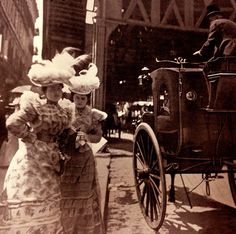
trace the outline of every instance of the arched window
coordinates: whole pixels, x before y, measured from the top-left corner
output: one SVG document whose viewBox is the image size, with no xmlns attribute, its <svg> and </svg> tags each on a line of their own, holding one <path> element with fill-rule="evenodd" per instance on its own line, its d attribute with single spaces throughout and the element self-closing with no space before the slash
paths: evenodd
<svg viewBox="0 0 236 234">
<path fill-rule="evenodd" d="M 170 107 L 169 96 L 169 92 L 166 85 L 164 84 L 163 83 L 160 87 L 158 101 L 158 109 L 159 115 L 170 115 Z"/>
</svg>

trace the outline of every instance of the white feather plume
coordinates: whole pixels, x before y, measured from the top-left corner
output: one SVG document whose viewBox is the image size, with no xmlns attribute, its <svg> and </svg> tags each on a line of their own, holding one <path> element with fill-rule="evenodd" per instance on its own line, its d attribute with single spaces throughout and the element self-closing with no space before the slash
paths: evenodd
<svg viewBox="0 0 236 234">
<path fill-rule="evenodd" d="M 97 74 L 98 70 L 96 65 L 92 63 L 91 63 L 88 68 L 88 70 L 84 69 L 81 71 L 80 71 L 78 76 L 74 76 L 69 80 L 70 82 L 70 90 L 75 93 L 82 94 L 88 94 L 98 88 L 99 88 L 100 84 L 99 77 L 98 79 Z"/>
<path fill-rule="evenodd" d="M 28 73 L 28 76 L 33 84 L 40 86 L 49 85 L 49 84 L 58 83 L 63 83 L 68 84 L 70 78 L 75 75 L 75 69 L 72 67 L 76 64 L 77 60 L 67 52 L 64 51 L 63 53 L 57 54 L 55 56 L 52 60 L 53 61 L 47 60 L 45 60 L 41 63 L 32 65 Z"/>
</svg>

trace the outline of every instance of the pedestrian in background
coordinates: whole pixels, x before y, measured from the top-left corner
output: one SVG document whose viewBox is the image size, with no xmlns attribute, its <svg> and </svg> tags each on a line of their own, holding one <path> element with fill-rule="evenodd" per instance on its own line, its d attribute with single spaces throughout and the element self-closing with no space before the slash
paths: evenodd
<svg viewBox="0 0 236 234">
<path fill-rule="evenodd" d="M 4 147 L 4 141 L 8 140 L 7 139 L 7 131 L 5 123 L 6 119 L 6 111 L 5 107 L 6 103 L 3 90 L 0 89 L 0 128 L 1 132 L 0 137 L 0 152 L 2 151 L 2 147 Z M 1 153 L 0 156 L 1 158 Z M 3 88 L 2 86 L 1 88 Z"/>
<path fill-rule="evenodd" d="M 207 16 L 206 16 L 210 24 L 209 32 L 208 37 L 206 41 L 203 45 L 200 50 L 196 51 L 193 55 L 203 57 L 201 58 L 206 59 L 208 60 L 209 58 L 213 59 L 219 57 L 236 55 L 236 23 L 228 19 L 223 18 L 222 12 L 220 11 L 219 7 L 215 4 L 211 4 L 207 6 Z"/>
<path fill-rule="evenodd" d="M 88 68 L 79 72 L 79 75 L 70 79 L 71 84 L 70 89 L 72 93 L 73 105 L 74 113 L 72 119 L 72 126 L 67 136 L 65 136 L 66 141 L 61 141 L 64 145 L 65 151 L 70 157 L 69 161 L 65 164 L 64 173 L 61 178 L 62 204 L 61 202 L 62 217 L 62 221 L 64 228 L 66 234 L 100 234 L 104 233 L 104 227 L 102 219 L 100 201 L 100 195 L 94 155 L 90 143 L 96 143 L 100 141 L 102 137 L 102 121 L 107 117 L 106 113 L 96 109 L 91 108 L 88 104 L 92 92 L 99 87 L 99 80 L 97 76 L 97 68 L 95 64 L 90 64 Z"/>
<path fill-rule="evenodd" d="M 18 139 L 15 135 L 10 132 L 8 132 L 7 139 L 5 139 L 3 147 L 0 150 L 0 162 L 1 166 L 8 166 L 19 147 Z M 8 112 L 6 115 L 6 120 L 13 112 L 17 112 L 19 110 L 20 106 L 20 98 L 24 91 L 28 91 L 26 90 L 23 91 L 18 93 L 15 93 L 13 97 L 14 97 L 13 101 L 8 104 Z M 40 97 L 43 95 L 41 87 L 37 86 L 36 86 L 32 84 L 30 88 L 30 91 L 34 92 L 39 93 Z"/>
<path fill-rule="evenodd" d="M 10 132 L 7 132 L 7 136 L 3 143 L 3 144 L 0 150 L 0 162 L 1 166 L 9 166 L 9 164 L 15 154 L 18 149 L 19 145 L 18 143 L 18 139 L 15 135 Z M 14 100 L 10 103 L 8 105 L 12 110 L 13 108 L 13 112 L 17 112 L 19 110 L 20 100 L 20 96 L 18 96 L 14 98 Z M 6 120 L 12 112 L 11 110 L 11 113 L 6 115 Z M 20 93 L 19 95 L 21 95 Z"/>
<path fill-rule="evenodd" d="M 45 96 L 42 100 L 38 93 L 27 91 L 21 96 L 20 103 L 20 109 L 11 115 L 7 120 L 6 124 L 9 131 L 17 137 L 21 139 L 19 147 L 10 164 L 5 178 L 3 191 L 1 197 L 2 210 L 4 210 L 4 215 L 3 220 L 0 220 L 0 233 L 16 233 L 20 234 L 31 233 L 45 233 L 49 234 L 64 233 L 61 221 L 60 202 L 61 202 L 60 179 L 60 163 L 62 156 L 57 143 L 57 138 L 71 122 L 72 113 L 70 109 L 65 107 L 67 104 L 60 101 L 62 94 L 63 83 L 68 83 L 68 80 L 76 73 L 72 66 L 75 61 L 72 56 L 65 52 L 55 56 L 51 61 L 46 61 L 42 64 L 36 64 L 32 65 L 28 75 L 32 83 L 36 85 L 41 86 Z"/>
</svg>

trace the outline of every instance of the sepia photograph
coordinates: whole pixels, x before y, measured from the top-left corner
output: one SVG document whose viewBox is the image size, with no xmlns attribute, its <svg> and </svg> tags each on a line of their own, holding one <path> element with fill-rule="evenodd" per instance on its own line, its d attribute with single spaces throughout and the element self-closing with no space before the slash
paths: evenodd
<svg viewBox="0 0 236 234">
<path fill-rule="evenodd" d="M 0 0 L 0 234 L 213 234 L 236 234 L 236 0 Z"/>
</svg>

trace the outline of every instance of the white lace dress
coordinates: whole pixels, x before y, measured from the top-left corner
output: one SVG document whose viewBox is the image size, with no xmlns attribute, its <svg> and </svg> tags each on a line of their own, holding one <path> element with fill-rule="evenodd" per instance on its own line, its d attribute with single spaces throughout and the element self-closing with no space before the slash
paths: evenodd
<svg viewBox="0 0 236 234">
<path fill-rule="evenodd" d="M 60 183 L 60 176 L 58 173 L 60 169 L 59 161 L 61 157 L 57 142 L 57 136 L 61 134 L 64 129 L 67 128 L 71 121 L 71 114 L 70 110 L 57 104 L 49 104 L 44 100 L 40 99 L 37 94 L 31 92 L 27 92 L 22 95 L 21 110 L 11 115 L 7 121 L 7 127 L 10 132 L 22 139 L 18 150 L 12 159 L 5 178 L 4 187 L 1 198 L 0 229 L 0 234 L 13 233 L 21 234 L 32 233 L 43 233 L 47 234 L 64 233 L 61 223 L 61 219 L 60 204 L 61 200 Z"/>
</svg>

